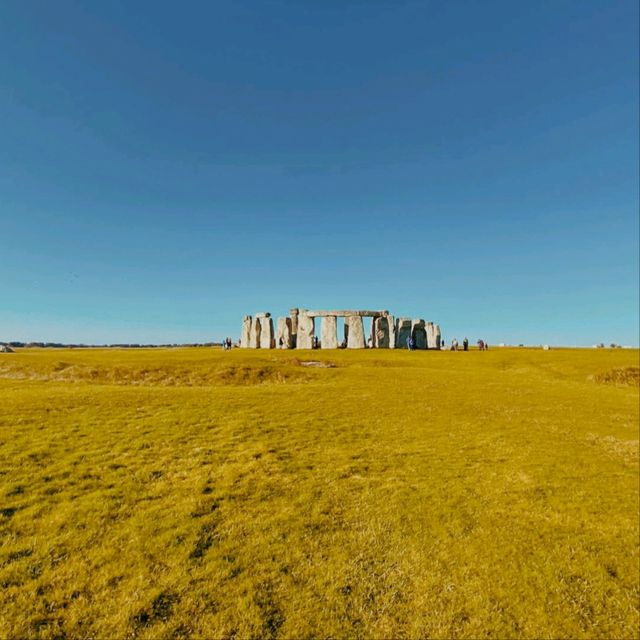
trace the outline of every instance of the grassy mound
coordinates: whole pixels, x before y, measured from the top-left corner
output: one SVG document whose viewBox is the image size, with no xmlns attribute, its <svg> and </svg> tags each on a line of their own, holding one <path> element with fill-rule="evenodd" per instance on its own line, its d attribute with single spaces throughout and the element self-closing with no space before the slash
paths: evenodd
<svg viewBox="0 0 640 640">
<path fill-rule="evenodd" d="M 182 362 L 173 358 L 173 352 L 166 352 L 167 362 L 158 361 L 157 355 L 136 360 L 130 358 L 132 352 L 100 350 L 68 352 L 66 360 L 51 359 L 51 352 L 44 352 L 44 357 L 38 357 L 36 352 L 29 353 L 27 358 L 8 360 L 0 363 L 0 379 L 45 382 L 83 383 L 124 386 L 212 386 L 296 383 L 304 383 L 315 378 L 304 370 L 305 365 L 326 365 L 312 361 L 301 361 L 295 358 L 289 360 L 261 358 L 254 361 L 235 361 L 210 358 L 200 361 Z M 121 357 L 114 358 L 111 354 L 118 353 Z"/>
</svg>

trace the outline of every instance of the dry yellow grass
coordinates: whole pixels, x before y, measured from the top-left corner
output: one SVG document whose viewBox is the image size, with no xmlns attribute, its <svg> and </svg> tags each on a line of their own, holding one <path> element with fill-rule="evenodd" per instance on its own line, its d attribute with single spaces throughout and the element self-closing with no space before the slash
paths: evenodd
<svg viewBox="0 0 640 640">
<path fill-rule="evenodd" d="M 638 386 L 609 384 L 606 372 L 638 366 L 638 351 L 578 350 L 494 350 L 487 352 L 259 352 L 184 349 L 176 350 L 36 350 L 0 355 L 0 637 L 193 638 L 407 637 L 638 638 Z M 336 364 L 329 368 L 301 366 L 310 359 Z"/>
</svg>

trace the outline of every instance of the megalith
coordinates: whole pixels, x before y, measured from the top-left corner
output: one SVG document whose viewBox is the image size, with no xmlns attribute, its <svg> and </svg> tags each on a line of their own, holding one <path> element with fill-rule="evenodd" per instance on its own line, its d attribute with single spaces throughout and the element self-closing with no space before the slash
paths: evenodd
<svg viewBox="0 0 640 640">
<path fill-rule="evenodd" d="M 314 318 L 306 315 L 301 312 L 298 316 L 297 339 L 296 344 L 296 348 L 301 349 L 313 349 L 313 340 L 315 332 L 315 325 Z"/>
<path fill-rule="evenodd" d="M 250 339 L 252 319 L 248 314 L 243 317 L 242 332 L 241 330 L 240 348 L 249 348 L 250 344 Z"/>
<path fill-rule="evenodd" d="M 426 325 L 424 319 L 414 319 L 412 325 L 411 334 L 414 340 L 416 350 L 417 349 L 427 349 L 427 338 Z"/>
<path fill-rule="evenodd" d="M 426 322 L 427 342 L 427 349 L 439 349 L 440 345 L 440 341 L 438 333 L 436 330 L 436 325 L 432 322 Z"/>
<path fill-rule="evenodd" d="M 392 315 L 388 315 L 387 317 L 389 332 L 389 343 L 388 348 L 392 349 L 396 349 L 396 326 L 394 318 Z"/>
<path fill-rule="evenodd" d="M 295 348 L 296 346 L 298 327 L 298 322 L 299 308 L 291 308 L 289 314 L 290 312 L 291 326 L 291 348 Z"/>
<path fill-rule="evenodd" d="M 372 342 L 374 348 L 390 348 L 390 338 L 391 334 L 390 329 L 389 316 L 384 317 L 378 317 L 373 320 Z"/>
<path fill-rule="evenodd" d="M 338 347 L 337 332 L 337 320 L 336 316 L 328 316 L 322 317 L 321 328 L 321 349 L 335 349 Z"/>
<path fill-rule="evenodd" d="M 410 318 L 398 318 L 397 322 L 396 331 L 396 348 L 408 348 L 407 341 L 411 335 L 412 323 Z"/>
<path fill-rule="evenodd" d="M 261 349 L 271 349 L 275 347 L 275 343 L 273 319 L 266 313 L 265 317 L 261 318 L 261 331 L 259 343 Z"/>
<path fill-rule="evenodd" d="M 261 319 L 256 316 L 252 319 L 251 323 L 251 327 L 249 339 L 249 348 L 255 349 L 260 348 L 261 338 Z"/>
<path fill-rule="evenodd" d="M 436 323 L 434 327 L 435 340 L 436 348 L 440 350 L 442 342 L 441 331 L 440 326 Z"/>
<path fill-rule="evenodd" d="M 347 316 L 345 319 L 345 331 L 347 334 L 347 348 L 354 349 L 365 349 L 365 343 L 364 326 L 362 316 Z"/>
<path fill-rule="evenodd" d="M 287 317 L 279 317 L 277 321 L 276 344 L 277 348 L 290 349 L 292 348 L 291 318 Z"/>
</svg>

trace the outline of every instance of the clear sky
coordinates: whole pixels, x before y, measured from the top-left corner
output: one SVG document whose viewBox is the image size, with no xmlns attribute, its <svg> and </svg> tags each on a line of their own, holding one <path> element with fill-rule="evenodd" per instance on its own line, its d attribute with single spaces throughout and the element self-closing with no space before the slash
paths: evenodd
<svg viewBox="0 0 640 640">
<path fill-rule="evenodd" d="M 512 342 L 591 345 L 599 341 L 638 345 L 638 0 L 461 2 L 355 0 L 228 2 L 2 0 L 0 12 L 0 340 L 182 342 L 238 338 L 243 314 L 266 310 L 282 316 L 291 308 L 377 308 L 441 323 L 445 338 Z"/>
</svg>

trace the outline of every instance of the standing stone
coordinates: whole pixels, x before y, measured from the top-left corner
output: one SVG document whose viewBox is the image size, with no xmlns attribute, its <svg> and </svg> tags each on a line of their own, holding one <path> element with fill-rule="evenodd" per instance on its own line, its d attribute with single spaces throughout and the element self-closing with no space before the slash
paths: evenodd
<svg viewBox="0 0 640 640">
<path fill-rule="evenodd" d="M 338 347 L 337 332 L 337 318 L 334 316 L 327 316 L 322 318 L 321 329 L 321 349 L 335 349 Z"/>
<path fill-rule="evenodd" d="M 378 317 L 373 320 L 373 344 L 374 348 L 390 348 L 390 329 L 389 316 L 384 317 Z"/>
<path fill-rule="evenodd" d="M 298 328 L 298 324 L 299 308 L 291 308 L 289 314 L 290 312 L 291 326 L 291 348 L 295 348 L 296 346 Z"/>
<path fill-rule="evenodd" d="M 440 349 L 441 347 L 442 341 L 440 325 L 436 324 L 434 328 L 436 349 Z"/>
<path fill-rule="evenodd" d="M 250 344 L 250 339 L 252 319 L 250 315 L 244 315 L 243 320 L 240 343 L 241 348 L 249 348 Z"/>
<path fill-rule="evenodd" d="M 347 348 L 354 349 L 364 349 L 365 347 L 364 324 L 361 316 L 347 316 L 345 319 L 345 328 L 348 324 Z"/>
<path fill-rule="evenodd" d="M 251 327 L 249 339 L 249 348 L 255 349 L 260 348 L 261 338 L 261 321 L 259 317 L 254 317 L 251 323 Z"/>
<path fill-rule="evenodd" d="M 425 321 L 422 319 L 415 319 L 412 323 L 411 334 L 414 340 L 416 349 L 420 349 L 422 350 L 427 349 L 427 335 Z"/>
<path fill-rule="evenodd" d="M 407 348 L 407 340 L 411 335 L 412 324 L 411 319 L 407 318 L 400 318 L 397 320 L 396 333 L 396 348 Z"/>
<path fill-rule="evenodd" d="M 277 321 L 277 325 L 276 346 L 279 348 L 288 349 L 292 349 L 291 321 L 291 318 L 287 317 L 279 317 Z"/>
<path fill-rule="evenodd" d="M 261 319 L 261 331 L 259 344 L 261 349 L 271 349 L 275 347 L 274 328 L 273 321 L 271 317 L 267 314 L 265 317 Z"/>
<path fill-rule="evenodd" d="M 427 322 L 426 326 L 427 336 L 427 349 L 439 349 L 439 338 L 436 332 L 436 325 L 432 322 Z"/>
<path fill-rule="evenodd" d="M 302 312 L 298 317 L 297 337 L 296 346 L 297 349 L 313 349 L 313 341 L 315 330 L 315 325 L 314 318 L 307 316 Z"/>
<path fill-rule="evenodd" d="M 396 326 L 394 318 L 392 315 L 388 315 L 387 317 L 389 332 L 389 349 L 396 349 Z"/>
</svg>

